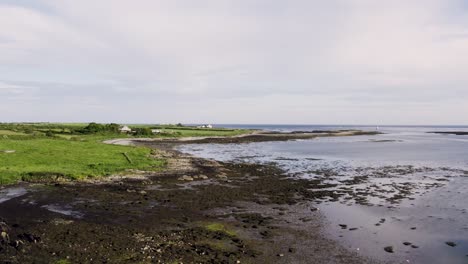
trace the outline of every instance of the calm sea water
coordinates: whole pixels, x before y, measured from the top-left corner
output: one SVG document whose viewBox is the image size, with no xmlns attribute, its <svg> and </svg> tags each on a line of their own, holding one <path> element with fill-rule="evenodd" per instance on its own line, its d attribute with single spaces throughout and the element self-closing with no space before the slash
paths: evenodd
<svg viewBox="0 0 468 264">
<path fill-rule="evenodd" d="M 237 125 L 223 125 L 223 127 L 264 129 L 274 131 L 300 131 L 323 130 L 358 129 L 373 131 L 377 130 L 386 134 L 371 136 L 333 137 L 284 142 L 269 142 L 228 145 L 218 144 L 210 144 L 182 146 L 180 150 L 194 155 L 223 161 L 244 162 L 275 163 L 296 177 L 307 178 L 320 178 L 323 171 L 331 172 L 334 176 L 327 177 L 327 181 L 339 184 L 345 180 L 364 175 L 368 176 L 367 181 L 351 188 L 372 190 L 373 194 L 365 196 L 369 205 L 360 205 L 350 200 L 334 202 L 326 201 L 319 205 L 329 222 L 326 232 L 333 238 L 349 248 L 367 256 L 394 263 L 468 263 L 468 180 L 468 136 L 446 135 L 427 133 L 434 131 L 468 131 L 468 126 L 437 127 L 423 126 L 339 126 Z M 406 188 L 411 188 L 412 194 L 395 205 L 390 203 L 387 198 L 397 194 Z M 357 231 L 343 230 L 337 226 L 344 223 L 350 226 L 359 227 Z M 395 253 L 387 253 L 382 249 L 387 246 L 394 246 Z M 418 248 L 403 245 L 403 242 L 410 242 Z M 384 224 L 376 226 L 382 217 L 386 219 Z M 445 242 L 455 242 L 457 246 L 449 247 Z"/>
</svg>

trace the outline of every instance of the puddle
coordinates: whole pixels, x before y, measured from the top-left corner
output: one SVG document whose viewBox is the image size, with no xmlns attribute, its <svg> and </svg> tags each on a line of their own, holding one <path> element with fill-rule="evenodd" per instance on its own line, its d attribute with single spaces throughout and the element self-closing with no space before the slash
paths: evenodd
<svg viewBox="0 0 468 264">
<path fill-rule="evenodd" d="M 52 205 L 46 205 L 40 206 L 52 212 L 64 215 L 69 216 L 76 218 L 81 218 L 85 215 L 84 214 L 77 211 L 72 210 L 71 206 L 63 206 L 55 204 L 50 204 Z"/>
<path fill-rule="evenodd" d="M 24 188 L 20 187 L 17 187 L 13 188 L 9 188 L 0 190 L 0 203 L 2 203 L 12 199 L 15 198 L 19 197 L 27 193 L 27 190 Z"/>
</svg>

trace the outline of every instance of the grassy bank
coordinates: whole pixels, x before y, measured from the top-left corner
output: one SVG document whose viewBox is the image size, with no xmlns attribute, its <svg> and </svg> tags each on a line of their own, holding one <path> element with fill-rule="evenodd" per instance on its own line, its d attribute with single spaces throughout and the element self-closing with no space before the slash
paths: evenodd
<svg viewBox="0 0 468 264">
<path fill-rule="evenodd" d="M 93 141 L 75 141 L 60 139 L 40 139 L 18 140 L 0 139 L 0 184 L 11 183 L 21 180 L 32 181 L 53 180 L 57 178 L 80 179 L 87 177 L 105 176 L 119 173 L 129 169 L 157 170 L 163 167 L 165 161 L 152 158 L 150 155 L 151 150 L 146 148 L 108 145 Z"/>
<path fill-rule="evenodd" d="M 248 130 L 238 130 L 217 128 L 213 129 L 208 129 L 180 126 L 162 125 L 128 125 L 133 129 L 157 129 L 158 133 L 153 133 L 142 135 L 118 133 L 118 124 L 113 124 L 113 131 L 108 131 L 112 126 L 98 125 L 98 127 L 106 130 L 100 131 L 90 130 L 87 124 L 24 123 L 0 123 L 0 184 L 14 183 L 21 180 L 26 181 L 47 181 L 59 178 L 72 179 L 79 179 L 118 174 L 130 169 L 151 170 L 157 170 L 163 168 L 165 161 L 151 157 L 151 149 L 139 147 L 108 145 L 101 142 L 104 140 L 114 138 L 150 137 L 157 138 L 211 136 L 231 136 L 248 133 Z"/>
<path fill-rule="evenodd" d="M 240 129 L 212 128 L 199 128 L 191 126 L 163 125 L 139 124 L 127 125 L 133 130 L 141 130 L 145 129 L 148 133 L 144 134 L 140 133 L 135 133 L 123 134 L 116 131 L 94 131 L 86 130 L 88 124 L 72 123 L 56 124 L 58 123 L 0 123 L 0 137 L 21 138 L 21 136 L 34 137 L 39 137 L 43 136 L 52 137 L 59 137 L 67 139 L 79 139 L 100 138 L 104 139 L 108 138 L 127 137 L 138 137 L 169 138 L 205 136 L 232 136 L 244 134 L 251 132 L 250 130 Z M 151 129 L 159 131 L 156 133 L 151 133 Z M 113 124 L 118 128 L 119 124 Z"/>
</svg>

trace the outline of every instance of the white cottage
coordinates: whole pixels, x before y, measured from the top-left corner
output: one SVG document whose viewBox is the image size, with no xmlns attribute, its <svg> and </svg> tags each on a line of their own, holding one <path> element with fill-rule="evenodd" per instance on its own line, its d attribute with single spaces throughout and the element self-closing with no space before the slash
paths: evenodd
<svg viewBox="0 0 468 264">
<path fill-rule="evenodd" d="M 127 126 L 123 126 L 120 128 L 120 132 L 123 133 L 129 133 L 133 131 Z"/>
</svg>

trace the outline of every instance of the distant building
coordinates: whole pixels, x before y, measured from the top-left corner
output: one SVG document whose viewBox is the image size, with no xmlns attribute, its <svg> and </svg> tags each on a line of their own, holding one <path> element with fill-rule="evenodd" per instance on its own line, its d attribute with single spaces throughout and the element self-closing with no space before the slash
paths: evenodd
<svg viewBox="0 0 468 264">
<path fill-rule="evenodd" d="M 133 131 L 127 126 L 123 126 L 120 128 L 120 132 L 123 133 L 130 133 Z"/>
<path fill-rule="evenodd" d="M 151 130 L 153 134 L 157 134 L 161 133 L 161 130 L 157 129 L 153 129 Z"/>
<path fill-rule="evenodd" d="M 207 125 L 196 126 L 198 127 L 196 128 L 209 128 L 209 129 L 213 128 L 213 126 L 209 124 Z"/>
</svg>

